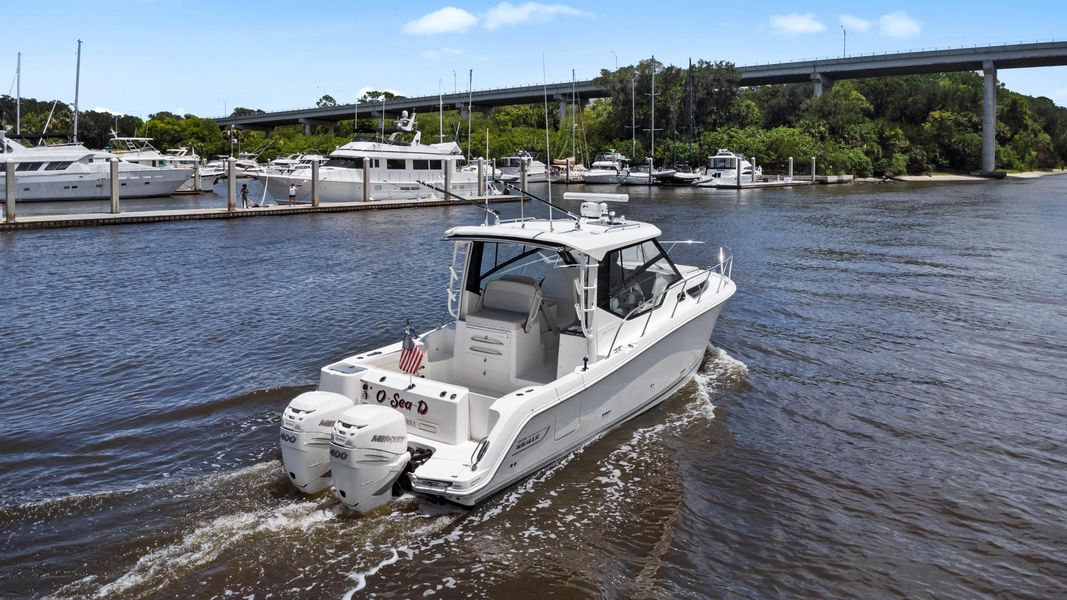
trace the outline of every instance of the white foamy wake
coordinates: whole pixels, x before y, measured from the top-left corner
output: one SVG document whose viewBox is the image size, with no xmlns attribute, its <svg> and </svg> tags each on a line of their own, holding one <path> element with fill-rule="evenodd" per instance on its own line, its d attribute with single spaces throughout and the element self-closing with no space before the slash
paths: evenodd
<svg viewBox="0 0 1067 600">
<path fill-rule="evenodd" d="M 142 556 L 130 570 L 116 580 L 101 587 L 96 593 L 96 597 L 106 597 L 148 582 L 155 584 L 165 582 L 167 578 L 212 562 L 225 550 L 234 546 L 250 536 L 265 532 L 277 532 L 290 529 L 300 531 L 335 518 L 335 511 L 322 509 L 318 503 L 305 501 L 273 508 L 222 516 L 199 526 L 180 540 Z"/>
</svg>

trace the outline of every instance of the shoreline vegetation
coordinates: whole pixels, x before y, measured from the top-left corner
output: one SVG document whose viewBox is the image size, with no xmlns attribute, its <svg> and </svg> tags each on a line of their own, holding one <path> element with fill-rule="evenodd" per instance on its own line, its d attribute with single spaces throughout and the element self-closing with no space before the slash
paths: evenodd
<svg viewBox="0 0 1067 600">
<path fill-rule="evenodd" d="M 574 157 L 587 165 L 598 151 L 614 148 L 640 162 L 650 154 L 651 73 L 656 70 L 656 164 L 688 163 L 698 168 L 721 147 L 755 158 L 768 175 L 785 174 L 788 157 L 795 157 L 796 175 L 807 175 L 809 157 L 817 157 L 817 175 L 853 175 L 858 180 L 894 178 L 915 181 L 969 181 L 980 164 L 983 78 L 975 72 L 916 75 L 840 81 L 817 99 L 809 83 L 741 88 L 739 75 L 731 63 L 698 61 L 685 68 L 648 60 L 612 71 L 603 70 L 597 80 L 607 92 L 607 98 L 579 101 L 580 110 L 560 115 L 554 104 L 549 109 L 550 158 Z M 165 112 L 154 113 L 147 119 L 89 111 L 79 114 L 80 140 L 89 147 L 105 147 L 114 128 L 120 135 L 152 137 L 157 148 L 192 147 L 204 158 L 240 152 L 258 152 L 261 161 L 299 152 L 327 154 L 348 141 L 355 132 L 379 132 L 384 123 L 372 116 L 338 122 L 335 136 L 319 125 L 307 136 L 301 125 L 277 127 L 271 132 L 219 128 L 211 119 Z M 999 86 L 997 91 L 996 168 L 1019 178 L 1024 173 L 1062 169 L 1067 165 L 1067 110 L 1048 98 L 1026 96 Z M 545 160 L 545 112 L 542 104 L 497 107 L 485 113 L 474 112 L 470 122 L 456 110 L 444 112 L 444 132 L 439 131 L 437 114 L 422 113 L 418 126 L 427 142 L 455 141 L 471 156 L 503 157 L 519 150 L 535 151 Z M 73 112 L 64 102 L 22 99 L 22 131 L 40 132 L 51 115 L 49 131 L 69 132 Z M 14 98 L 0 95 L 0 127 L 14 125 Z M 388 92 L 369 91 L 360 101 L 371 103 L 394 96 Z M 324 94 L 316 105 L 337 106 L 335 98 Z M 255 114 L 262 110 L 237 107 L 231 115 Z M 631 123 L 636 123 L 637 137 L 631 138 Z"/>
</svg>

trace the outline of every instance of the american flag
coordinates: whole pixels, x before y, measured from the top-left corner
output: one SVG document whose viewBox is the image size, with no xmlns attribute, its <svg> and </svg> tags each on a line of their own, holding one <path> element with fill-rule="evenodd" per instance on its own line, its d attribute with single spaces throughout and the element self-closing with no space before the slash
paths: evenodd
<svg viewBox="0 0 1067 600">
<path fill-rule="evenodd" d="M 408 327 L 405 332 L 399 363 L 399 368 L 403 371 L 412 374 L 417 373 L 422 361 L 424 355 L 418 343 L 415 341 L 413 328 Z"/>
</svg>

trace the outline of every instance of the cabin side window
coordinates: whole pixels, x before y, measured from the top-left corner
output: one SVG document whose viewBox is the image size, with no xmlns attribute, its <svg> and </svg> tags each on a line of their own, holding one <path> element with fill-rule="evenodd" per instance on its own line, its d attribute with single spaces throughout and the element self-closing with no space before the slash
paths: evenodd
<svg viewBox="0 0 1067 600">
<path fill-rule="evenodd" d="M 442 170 L 442 160 L 429 160 L 429 169 L 434 170 Z"/>
<path fill-rule="evenodd" d="M 413 170 L 429 170 L 429 161 L 424 159 L 415 159 L 411 162 L 413 162 Z"/>
<path fill-rule="evenodd" d="M 41 166 L 45 164 L 41 162 L 27 162 L 23 163 L 20 163 L 17 165 L 15 170 L 21 172 L 35 171 L 39 170 Z"/>
<path fill-rule="evenodd" d="M 45 170 L 50 171 L 59 171 L 67 169 L 72 163 L 70 160 L 65 162 L 53 162 L 48 164 L 45 168 Z"/>
<path fill-rule="evenodd" d="M 387 169 L 394 170 L 403 170 L 407 168 L 406 165 L 407 161 L 403 159 L 387 159 Z"/>
<path fill-rule="evenodd" d="M 671 285 L 681 279 L 680 273 L 655 240 L 649 240 L 642 243 L 609 252 L 601 262 L 598 271 L 598 294 L 597 303 L 599 307 L 616 315 L 624 318 L 640 305 L 658 296 Z"/>
</svg>

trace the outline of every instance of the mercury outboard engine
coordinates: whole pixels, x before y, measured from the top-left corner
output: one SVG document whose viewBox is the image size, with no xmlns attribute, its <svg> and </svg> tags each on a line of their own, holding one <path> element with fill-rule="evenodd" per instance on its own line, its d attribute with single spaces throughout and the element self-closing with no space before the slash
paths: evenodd
<svg viewBox="0 0 1067 600">
<path fill-rule="evenodd" d="M 329 452 L 334 486 L 338 498 L 346 505 L 360 512 L 367 512 L 391 500 L 393 485 L 403 472 L 411 456 L 407 449 L 407 434 L 404 416 L 390 407 L 377 405 L 358 405 L 344 411 L 335 423 Z"/>
<path fill-rule="evenodd" d="M 280 442 L 283 466 L 290 480 L 301 492 L 313 494 L 327 488 L 331 483 L 331 465 L 329 456 L 330 440 L 336 419 L 346 410 L 355 405 L 353 400 L 341 394 L 318 391 L 312 391 L 297 396 L 284 411 L 280 431 Z"/>
</svg>

